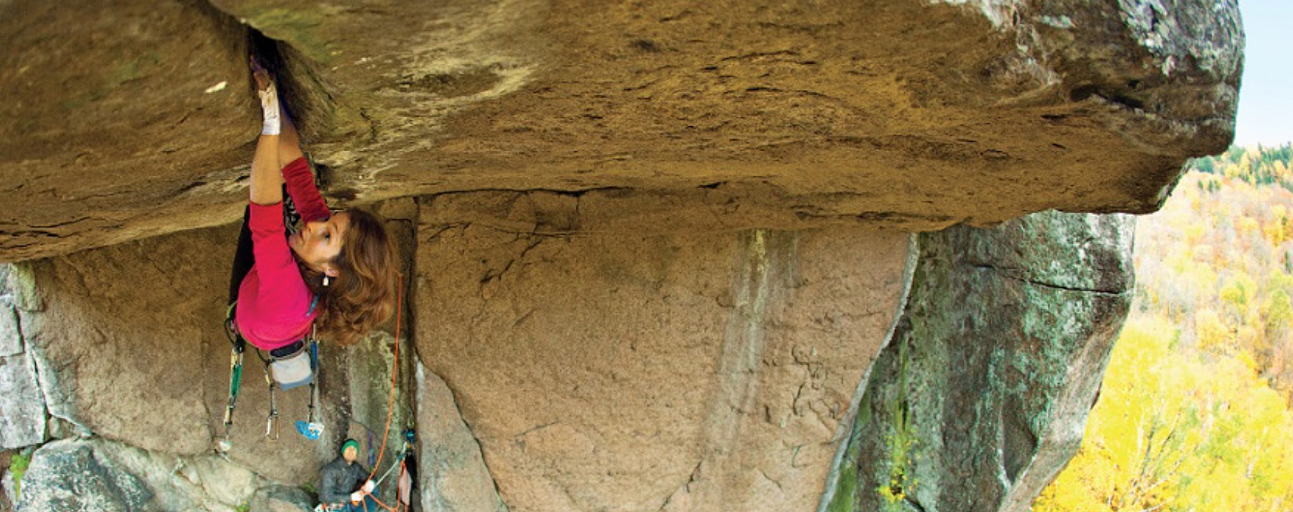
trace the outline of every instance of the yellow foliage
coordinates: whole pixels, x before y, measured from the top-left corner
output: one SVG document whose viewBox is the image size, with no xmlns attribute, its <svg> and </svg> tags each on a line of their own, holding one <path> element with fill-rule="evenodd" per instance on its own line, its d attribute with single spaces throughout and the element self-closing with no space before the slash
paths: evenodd
<svg viewBox="0 0 1293 512">
<path fill-rule="evenodd" d="M 1197 312 L 1194 318 L 1194 328 L 1200 347 L 1206 350 L 1218 352 L 1226 352 L 1233 348 L 1234 337 L 1230 328 L 1213 309 Z"/>
<path fill-rule="evenodd" d="M 1252 232 L 1257 230 L 1261 224 L 1255 219 L 1246 215 L 1240 217 L 1236 223 L 1238 230 L 1242 233 Z"/>
<path fill-rule="evenodd" d="M 1067 469 L 1039 497 L 1032 509 L 1039 512 L 1114 511 L 1147 509 L 1251 512 L 1284 510 L 1293 490 L 1293 418 L 1283 399 L 1252 372 L 1251 361 L 1240 357 L 1216 356 L 1202 357 L 1172 349 L 1175 327 L 1159 316 L 1137 315 L 1129 319 L 1112 354 L 1100 401 L 1091 412 L 1082 447 Z"/>
<path fill-rule="evenodd" d="M 1293 512 L 1293 341 L 1293 179 L 1287 164 L 1287 151 L 1275 161 L 1255 151 L 1248 151 L 1241 157 L 1232 151 L 1221 163 L 1207 167 L 1224 175 L 1188 173 L 1159 213 L 1138 219 L 1136 241 L 1137 303 L 1112 353 L 1098 405 L 1090 412 L 1082 447 L 1067 468 L 1039 497 L 1032 510 L 1052 512 L 1171 511 Z"/>
</svg>

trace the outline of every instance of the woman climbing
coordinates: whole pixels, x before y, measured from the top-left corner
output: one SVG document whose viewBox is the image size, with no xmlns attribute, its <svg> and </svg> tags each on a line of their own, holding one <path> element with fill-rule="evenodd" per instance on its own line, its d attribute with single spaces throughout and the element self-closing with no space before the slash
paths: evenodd
<svg viewBox="0 0 1293 512">
<path fill-rule="evenodd" d="M 274 80 L 262 65 L 252 58 L 252 71 L 261 100 L 264 121 L 251 168 L 250 199 L 244 231 L 250 231 L 253 264 L 238 284 L 236 324 L 241 334 L 256 347 L 271 351 L 300 341 L 314 324 L 331 342 L 349 346 L 377 325 L 389 319 L 394 312 L 397 271 L 395 250 L 380 218 L 358 208 L 331 213 L 314 184 L 314 176 L 301 149 L 299 136 L 292 122 L 280 105 Z M 303 228 L 288 237 L 283 214 L 284 188 L 301 217 Z"/>
<path fill-rule="evenodd" d="M 250 197 L 235 258 L 230 288 L 231 318 L 229 326 L 254 347 L 270 352 L 271 358 L 285 358 L 301 352 L 313 330 L 334 344 L 345 346 L 357 342 L 372 329 L 392 316 L 396 306 L 397 262 L 394 246 L 379 217 L 360 209 L 331 212 L 316 187 L 313 174 L 300 146 L 300 137 L 285 109 L 279 104 L 277 83 L 264 66 L 254 56 L 250 62 L 263 113 L 263 125 L 251 167 Z M 226 443 L 241 367 L 239 354 L 226 415 Z M 294 204 L 303 224 L 299 231 L 291 232 L 290 221 L 285 220 L 285 191 L 289 213 Z M 274 375 L 286 389 L 293 376 Z M 273 426 L 276 412 L 272 409 L 270 422 Z M 237 341 L 234 353 L 241 354 Z"/>
</svg>

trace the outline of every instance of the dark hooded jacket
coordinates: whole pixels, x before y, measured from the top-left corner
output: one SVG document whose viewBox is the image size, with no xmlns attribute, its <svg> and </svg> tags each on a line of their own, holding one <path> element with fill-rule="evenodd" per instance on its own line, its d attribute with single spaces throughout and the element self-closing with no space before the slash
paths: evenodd
<svg viewBox="0 0 1293 512">
<path fill-rule="evenodd" d="M 319 496 L 321 502 L 327 504 L 349 503 L 351 493 L 359 489 L 368 476 L 368 471 L 357 462 L 348 464 L 342 456 L 339 456 L 321 469 L 321 482 Z"/>
</svg>

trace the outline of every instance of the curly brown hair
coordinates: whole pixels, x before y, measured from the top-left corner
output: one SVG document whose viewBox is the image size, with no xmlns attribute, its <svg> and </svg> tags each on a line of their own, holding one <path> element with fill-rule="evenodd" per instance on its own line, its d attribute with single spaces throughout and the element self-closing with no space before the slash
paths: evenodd
<svg viewBox="0 0 1293 512">
<path fill-rule="evenodd" d="M 338 275 L 330 279 L 330 286 L 322 286 L 323 273 L 309 268 L 297 260 L 305 282 L 319 299 L 319 315 L 315 320 L 320 332 L 329 340 L 343 346 L 349 346 L 359 341 L 377 326 L 391 318 L 397 306 L 398 257 L 394 242 L 381 219 L 372 213 L 357 209 L 345 210 L 349 218 L 349 226 L 344 238 L 341 251 L 331 263 L 338 269 Z"/>
</svg>

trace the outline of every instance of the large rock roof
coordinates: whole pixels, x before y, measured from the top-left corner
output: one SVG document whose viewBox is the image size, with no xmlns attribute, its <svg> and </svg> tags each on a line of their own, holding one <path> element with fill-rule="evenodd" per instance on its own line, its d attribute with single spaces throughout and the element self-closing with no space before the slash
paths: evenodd
<svg viewBox="0 0 1293 512">
<path fill-rule="evenodd" d="M 251 29 L 277 43 L 285 64 L 280 71 L 318 162 L 331 172 L 327 194 L 340 202 L 484 190 L 549 191 L 597 199 L 605 208 L 592 222 L 662 231 L 767 228 L 798 229 L 843 223 L 921 231 L 957 224 L 988 225 L 1039 210 L 1149 212 L 1159 207 L 1187 158 L 1223 150 L 1232 138 L 1243 42 L 1235 1 L 1153 0 L 1096 3 L 1076 0 L 793 2 L 448 0 L 432 4 L 398 0 L 347 5 L 284 0 L 57 2 L 10 0 L 0 5 L 0 192 L 0 261 L 34 258 L 234 221 L 245 199 L 246 168 L 259 124 L 245 69 Z"/>
</svg>

